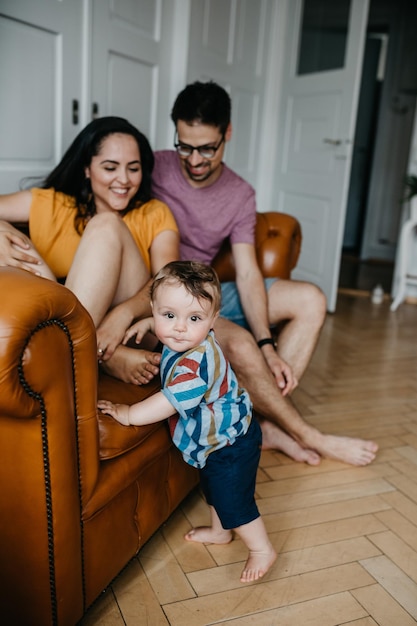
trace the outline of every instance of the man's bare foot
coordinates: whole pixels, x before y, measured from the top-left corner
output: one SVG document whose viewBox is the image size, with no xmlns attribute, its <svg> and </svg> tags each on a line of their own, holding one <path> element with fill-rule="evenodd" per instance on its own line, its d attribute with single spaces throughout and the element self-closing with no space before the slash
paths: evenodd
<svg viewBox="0 0 417 626">
<path fill-rule="evenodd" d="M 264 576 L 276 560 L 277 555 L 271 544 L 269 551 L 264 552 L 250 551 L 248 558 L 240 578 L 240 582 L 245 583 L 255 581 Z"/>
<path fill-rule="evenodd" d="M 109 360 L 101 362 L 101 366 L 104 371 L 114 377 L 126 382 L 138 385 L 148 384 L 159 372 L 159 366 L 161 355 L 147 350 L 137 349 L 119 345 Z"/>
<path fill-rule="evenodd" d="M 201 526 L 203 527 L 192 528 L 189 532 L 185 534 L 184 538 L 188 541 L 202 543 L 224 544 L 231 543 L 233 536 L 232 531 L 223 529 L 215 531 L 211 526 Z"/>
<path fill-rule="evenodd" d="M 324 434 L 318 432 L 314 435 L 317 440 L 315 447 L 322 457 L 340 461 L 352 465 L 361 466 L 367 465 L 375 459 L 378 448 L 377 443 L 369 440 Z"/>
<path fill-rule="evenodd" d="M 314 450 L 310 449 L 306 449 L 301 446 L 290 436 L 279 428 L 278 426 L 267 420 L 259 418 L 263 438 L 262 449 L 267 450 L 271 449 L 278 450 L 282 452 L 292 459 L 298 462 L 303 462 L 315 466 L 320 464 L 321 458 L 319 454 Z"/>
</svg>

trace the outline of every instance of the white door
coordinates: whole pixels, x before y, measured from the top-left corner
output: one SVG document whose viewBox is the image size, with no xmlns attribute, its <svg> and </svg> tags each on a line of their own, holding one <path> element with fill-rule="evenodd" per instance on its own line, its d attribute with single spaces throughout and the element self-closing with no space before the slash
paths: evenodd
<svg viewBox="0 0 417 626">
<path fill-rule="evenodd" d="M 35 176 L 43 177 L 53 169 L 63 152 L 81 128 L 79 111 L 81 99 L 82 71 L 82 0 L 73 0 L 66 2 L 54 0 L 1 0 L 0 9 L 0 194 L 18 190 L 21 183 L 26 177 Z"/>
<path fill-rule="evenodd" d="M 145 134 L 154 148 L 164 142 L 166 134 L 165 130 L 170 123 L 169 118 L 170 105 L 171 57 L 175 57 L 172 40 L 177 35 L 174 23 L 174 12 L 177 4 L 170 0 L 93 0 L 91 62 L 91 98 L 92 104 L 91 117 L 101 117 L 107 115 L 113 115 L 126 118 Z"/>
<path fill-rule="evenodd" d="M 335 310 L 354 133 L 368 12 L 368 0 L 301 0 L 295 0 L 288 4 L 288 39 L 282 89 L 283 99 L 279 128 L 280 157 L 275 186 L 279 211 L 296 216 L 302 225 L 303 242 L 300 260 L 291 277 L 312 282 L 320 286 L 326 294 L 330 313 Z"/>
<path fill-rule="evenodd" d="M 273 12 L 273 4 L 283 0 L 241 0 L 237 2 L 233 0 L 192 0 L 191 7 L 187 82 L 213 80 L 227 89 L 231 96 L 233 132 L 232 140 L 227 144 L 225 160 L 229 166 L 255 187 L 257 182 L 258 156 L 261 151 L 260 140 L 262 131 L 264 95 L 267 90 L 266 77 L 269 27 Z"/>
</svg>

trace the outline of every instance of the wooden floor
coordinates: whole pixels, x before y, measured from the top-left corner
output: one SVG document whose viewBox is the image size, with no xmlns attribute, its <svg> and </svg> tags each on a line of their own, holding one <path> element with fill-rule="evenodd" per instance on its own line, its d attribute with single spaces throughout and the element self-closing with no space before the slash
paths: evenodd
<svg viewBox="0 0 417 626">
<path fill-rule="evenodd" d="M 151 540 L 92 608 L 82 622 L 82 626 L 150 625 L 193 626 L 214 624 L 270 626 L 325 626 L 346 624 L 358 626 L 406 626 L 417 623 L 417 306 L 405 303 L 394 313 L 389 312 L 389 301 L 373 306 L 369 298 L 340 295 L 336 314 L 328 316 L 317 350 L 294 398 L 303 415 L 323 431 L 376 439 L 381 447 L 377 459 L 370 467 L 356 468 L 325 460 L 316 468 L 295 463 L 277 452 L 263 452 L 259 471 L 257 490 L 258 504 L 279 557 L 267 576 L 260 583 L 241 585 L 239 575 L 246 557 L 246 549 L 238 539 L 226 546 L 206 546 L 187 543 L 181 538 L 190 527 L 208 522 L 206 507 L 198 492 L 194 493 Z"/>
</svg>

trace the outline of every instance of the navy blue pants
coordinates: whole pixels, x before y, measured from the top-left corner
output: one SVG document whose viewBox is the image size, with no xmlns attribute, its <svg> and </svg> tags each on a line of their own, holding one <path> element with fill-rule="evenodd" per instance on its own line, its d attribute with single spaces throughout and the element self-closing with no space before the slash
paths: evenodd
<svg viewBox="0 0 417 626">
<path fill-rule="evenodd" d="M 253 417 L 247 433 L 237 438 L 232 445 L 226 446 L 209 454 L 206 465 L 200 470 L 200 482 L 202 490 L 208 504 L 214 507 L 224 529 L 233 529 L 252 521 L 260 516 L 254 497 L 255 491 L 257 470 L 259 464 L 262 440 L 262 433 L 257 420 Z"/>
</svg>

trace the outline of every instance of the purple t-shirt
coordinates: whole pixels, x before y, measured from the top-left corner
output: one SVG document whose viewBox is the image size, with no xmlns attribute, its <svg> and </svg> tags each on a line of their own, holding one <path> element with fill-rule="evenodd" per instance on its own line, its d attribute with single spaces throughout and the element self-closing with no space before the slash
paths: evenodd
<svg viewBox="0 0 417 626">
<path fill-rule="evenodd" d="M 213 184 L 203 188 L 195 188 L 190 185 L 182 172 L 177 153 L 173 149 L 155 152 L 155 164 L 152 176 L 152 186 L 153 196 L 165 202 L 171 210 L 179 227 L 180 237 L 180 251 L 182 260 L 193 260 L 210 264 L 215 257 L 225 239 L 230 238 L 231 244 L 244 243 L 255 244 L 256 209 L 255 192 L 251 185 L 223 164 L 223 172 Z"/>
</svg>

